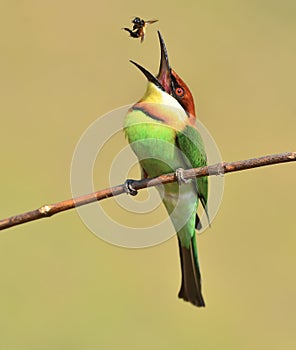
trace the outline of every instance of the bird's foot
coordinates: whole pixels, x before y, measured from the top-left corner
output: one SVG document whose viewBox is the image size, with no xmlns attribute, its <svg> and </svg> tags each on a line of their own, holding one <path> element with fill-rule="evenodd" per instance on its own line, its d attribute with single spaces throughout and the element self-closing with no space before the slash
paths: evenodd
<svg viewBox="0 0 296 350">
<path fill-rule="evenodd" d="M 182 168 L 177 168 L 175 172 L 175 176 L 177 180 L 179 185 L 184 184 L 188 184 L 193 180 L 191 179 L 185 179 L 184 176 L 184 169 Z"/>
<path fill-rule="evenodd" d="M 130 179 L 127 179 L 124 184 L 124 189 L 126 193 L 127 194 L 132 196 L 136 196 L 138 193 L 138 191 L 133 188 L 131 184 L 134 180 Z"/>
</svg>

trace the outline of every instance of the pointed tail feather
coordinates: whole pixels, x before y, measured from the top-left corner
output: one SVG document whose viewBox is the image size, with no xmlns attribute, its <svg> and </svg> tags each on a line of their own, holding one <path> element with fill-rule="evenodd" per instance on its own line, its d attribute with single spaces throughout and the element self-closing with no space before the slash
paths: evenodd
<svg viewBox="0 0 296 350">
<path fill-rule="evenodd" d="M 181 265 L 182 275 L 182 281 L 181 288 L 179 292 L 178 297 L 184 300 L 189 302 L 198 307 L 204 307 L 205 305 L 201 290 L 201 277 L 198 265 L 197 260 L 194 254 L 194 244 L 193 240 L 195 238 L 194 236 L 191 240 L 189 249 L 182 246 L 180 241 L 178 238 Z"/>
<path fill-rule="evenodd" d="M 195 229 L 200 230 L 201 230 L 202 226 L 200 219 L 197 213 L 196 213 L 195 228 Z"/>
</svg>

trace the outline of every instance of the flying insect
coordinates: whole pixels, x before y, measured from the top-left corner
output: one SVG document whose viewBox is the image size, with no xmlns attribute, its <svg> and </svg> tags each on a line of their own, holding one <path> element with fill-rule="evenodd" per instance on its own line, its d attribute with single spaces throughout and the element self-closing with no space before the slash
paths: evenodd
<svg viewBox="0 0 296 350">
<path fill-rule="evenodd" d="M 141 43 L 143 42 L 145 37 L 146 31 L 146 25 L 148 24 L 152 24 L 158 21 L 159 20 L 150 20 L 146 21 L 142 19 L 139 17 L 135 17 L 132 21 L 133 26 L 132 29 L 126 28 L 127 27 L 123 28 L 122 29 L 130 33 L 130 37 L 135 38 L 140 38 Z"/>
</svg>

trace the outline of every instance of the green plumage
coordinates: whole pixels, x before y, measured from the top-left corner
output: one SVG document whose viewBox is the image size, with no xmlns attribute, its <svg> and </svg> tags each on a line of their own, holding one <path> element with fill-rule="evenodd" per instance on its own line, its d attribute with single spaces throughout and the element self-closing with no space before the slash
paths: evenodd
<svg viewBox="0 0 296 350">
<path fill-rule="evenodd" d="M 186 123 L 187 117 L 185 112 L 177 118 L 172 106 L 171 112 L 167 107 L 165 114 L 162 109 L 157 119 L 157 107 L 154 102 L 149 114 L 149 108 L 144 109 L 136 105 L 128 113 L 125 120 L 125 133 L 132 148 L 138 158 L 144 174 L 150 177 L 172 172 L 179 168 L 187 168 L 198 167 L 206 165 L 206 155 L 201 137 L 196 128 Z M 180 185 L 176 182 L 164 185 L 164 193 L 163 202 L 169 214 L 178 236 L 182 273 L 182 287 L 178 296 L 198 306 L 205 306 L 201 292 L 200 275 L 195 237 L 195 230 L 197 217 L 196 213 L 200 197 L 204 208 L 207 204 L 208 188 L 207 178 L 199 178 L 187 184 Z"/>
</svg>

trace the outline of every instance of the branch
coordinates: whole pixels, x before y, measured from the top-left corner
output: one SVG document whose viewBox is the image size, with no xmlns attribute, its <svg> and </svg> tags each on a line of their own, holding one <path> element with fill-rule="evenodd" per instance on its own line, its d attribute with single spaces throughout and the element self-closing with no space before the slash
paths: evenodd
<svg viewBox="0 0 296 350">
<path fill-rule="evenodd" d="M 24 213 L 1 220 L 0 221 L 0 230 L 3 230 L 13 226 L 40 219 L 45 217 L 49 217 L 55 214 L 94 202 L 98 201 L 125 193 L 125 187 L 123 183 L 114 187 L 105 189 L 92 193 L 71 199 L 43 206 L 35 210 Z M 224 162 L 199 168 L 184 170 L 184 178 L 187 179 L 198 177 L 217 175 L 221 175 L 225 173 L 234 172 L 253 168 L 282 163 L 296 161 L 296 152 L 285 153 L 272 155 L 232 162 Z M 135 190 L 139 190 L 144 188 L 156 186 L 161 184 L 165 184 L 177 181 L 175 173 L 170 173 L 153 178 L 145 179 L 137 181 L 135 180 L 130 183 Z"/>
</svg>

